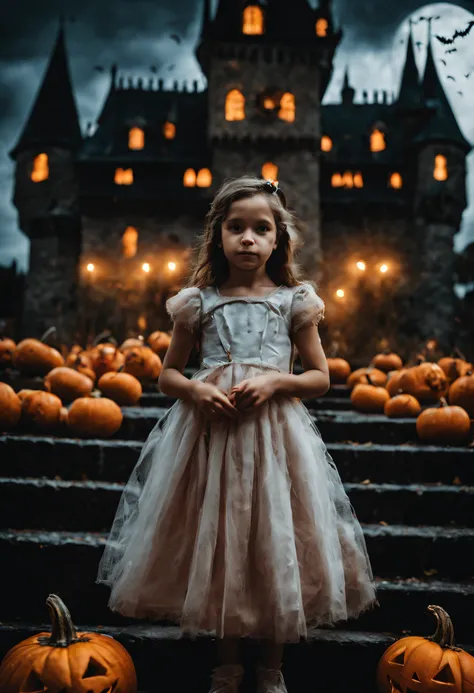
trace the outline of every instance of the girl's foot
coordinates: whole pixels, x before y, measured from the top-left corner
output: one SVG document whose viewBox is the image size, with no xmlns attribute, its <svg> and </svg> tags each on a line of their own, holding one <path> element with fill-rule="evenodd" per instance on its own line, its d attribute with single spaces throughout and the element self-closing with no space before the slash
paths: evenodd
<svg viewBox="0 0 474 693">
<path fill-rule="evenodd" d="M 287 693 L 285 682 L 282 673 L 280 669 L 270 669 L 258 666 L 257 670 L 258 678 L 258 684 L 257 693 Z"/>
<path fill-rule="evenodd" d="M 209 693 L 238 693 L 240 684 L 243 678 L 244 670 L 241 665 L 221 665 L 213 670 L 211 687 Z"/>
</svg>

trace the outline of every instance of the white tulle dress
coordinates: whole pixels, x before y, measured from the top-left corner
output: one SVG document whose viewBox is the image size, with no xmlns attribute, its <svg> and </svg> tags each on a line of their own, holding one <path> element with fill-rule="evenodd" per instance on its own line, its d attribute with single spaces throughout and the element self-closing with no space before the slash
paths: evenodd
<svg viewBox="0 0 474 693">
<path fill-rule="evenodd" d="M 277 396 L 239 421 L 208 422 L 193 402 L 178 400 L 155 425 L 124 490 L 96 578 L 111 587 L 109 608 L 126 616 L 178 622 L 183 632 L 193 636 L 202 630 L 213 631 L 219 637 L 252 636 L 286 643 L 306 637 L 308 626 L 330 624 L 356 616 L 376 604 L 375 588 L 364 537 L 337 470 L 306 407 L 295 397 Z M 291 372 L 293 364 L 292 332 L 323 317 L 324 305 L 309 282 L 293 287 L 282 286 L 263 297 L 223 297 L 215 287 L 183 289 L 166 303 L 171 319 L 201 332 L 201 368 L 192 378 L 213 383 L 227 392 L 244 379 L 272 370 Z"/>
</svg>

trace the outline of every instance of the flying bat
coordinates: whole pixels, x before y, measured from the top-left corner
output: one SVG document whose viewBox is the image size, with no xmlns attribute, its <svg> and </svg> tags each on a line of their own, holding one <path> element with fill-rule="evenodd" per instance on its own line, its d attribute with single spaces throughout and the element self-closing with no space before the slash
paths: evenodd
<svg viewBox="0 0 474 693">
<path fill-rule="evenodd" d="M 171 36 L 170 34 L 170 38 L 176 42 L 178 44 L 182 43 L 181 42 L 181 38 L 176 34 L 172 34 Z"/>
<path fill-rule="evenodd" d="M 154 73 L 157 73 L 158 71 L 158 69 L 156 65 L 152 65 L 150 68 L 150 71 Z"/>
<path fill-rule="evenodd" d="M 457 93 L 462 96 L 463 96 L 463 92 L 462 91 L 458 91 Z"/>
<path fill-rule="evenodd" d="M 452 38 L 447 38 L 442 36 L 436 35 L 436 37 L 441 43 L 446 44 L 452 44 L 457 37 L 464 37 L 468 35 L 474 25 L 474 21 L 470 21 L 465 29 L 460 31 L 456 30 Z"/>
<path fill-rule="evenodd" d="M 170 71 L 174 69 L 175 68 L 175 64 L 171 64 L 173 65 L 168 66 L 168 70 Z"/>
<path fill-rule="evenodd" d="M 418 47 L 420 47 L 424 44 L 420 41 L 417 41 L 415 45 Z"/>
<path fill-rule="evenodd" d="M 104 72 L 104 67 L 99 65 L 96 65 L 94 68 L 95 71 L 100 72 Z"/>
<path fill-rule="evenodd" d="M 448 74 L 447 79 L 451 79 L 452 81 L 456 81 L 454 77 L 450 75 L 449 76 Z"/>
<path fill-rule="evenodd" d="M 471 73 L 466 74 L 464 75 L 466 79 L 469 78 L 469 77 Z"/>
<path fill-rule="evenodd" d="M 444 59 L 440 59 L 440 60 L 446 67 L 447 63 Z"/>
<path fill-rule="evenodd" d="M 448 50 L 444 53 L 448 54 L 452 53 L 457 52 L 457 48 L 453 48 Z"/>
</svg>

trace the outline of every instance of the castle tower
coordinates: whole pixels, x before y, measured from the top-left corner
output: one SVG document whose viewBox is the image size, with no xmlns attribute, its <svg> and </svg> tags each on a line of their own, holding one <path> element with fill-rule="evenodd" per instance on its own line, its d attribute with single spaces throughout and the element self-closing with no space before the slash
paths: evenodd
<svg viewBox="0 0 474 693">
<path fill-rule="evenodd" d="M 466 206 L 466 157 L 471 148 L 461 132 L 439 79 L 434 60 L 430 41 L 428 48 L 427 57 L 422 86 L 424 100 L 428 113 L 428 119 L 414 140 L 418 152 L 417 185 L 415 208 L 419 254 L 419 288 L 417 292 L 417 323 L 423 339 L 436 337 L 447 350 L 454 338 L 456 300 L 453 289 L 454 262 L 453 237 L 458 232 L 463 212 Z"/>
<path fill-rule="evenodd" d="M 213 181 L 218 186 L 225 178 L 246 174 L 280 180 L 290 205 L 294 205 L 307 227 L 304 247 L 297 258 L 308 276 L 317 280 L 320 258 L 320 216 L 319 183 L 320 120 L 321 102 L 332 72 L 333 55 L 342 35 L 334 32 L 329 0 L 324 0 L 316 11 L 304 0 L 272 0 L 264 4 L 258 0 L 220 0 L 215 16 L 211 17 L 210 0 L 204 0 L 202 30 L 197 56 L 208 82 L 209 124 L 208 134 L 213 147 Z"/>
<path fill-rule="evenodd" d="M 71 83 L 65 44 L 64 30 L 61 25 L 46 71 L 27 121 L 16 145 L 9 155 L 16 161 L 14 197 L 13 201 L 18 211 L 20 229 L 30 238 L 30 265 L 26 288 L 22 330 L 25 335 L 37 336 L 49 326 L 56 325 L 61 341 L 71 340 L 76 317 L 75 312 L 78 265 L 80 250 L 80 218 L 78 208 L 78 197 L 74 171 L 75 154 L 81 142 L 81 135 L 77 111 Z"/>
</svg>

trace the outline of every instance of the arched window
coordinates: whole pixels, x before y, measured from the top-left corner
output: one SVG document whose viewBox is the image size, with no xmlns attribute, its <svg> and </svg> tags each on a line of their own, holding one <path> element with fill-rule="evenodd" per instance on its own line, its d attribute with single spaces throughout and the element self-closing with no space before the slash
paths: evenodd
<svg viewBox="0 0 474 693">
<path fill-rule="evenodd" d="M 348 188 L 352 188 L 354 187 L 354 183 L 352 173 L 349 171 L 347 171 L 343 174 L 342 179 L 342 186 Z"/>
<path fill-rule="evenodd" d="M 40 182 L 49 178 L 49 170 L 48 155 L 45 153 L 41 153 L 34 158 L 33 163 L 33 167 L 31 173 L 31 180 L 34 182 Z"/>
<path fill-rule="evenodd" d="M 183 178 L 183 183 L 184 187 L 195 187 L 196 185 L 196 173 L 194 169 L 190 168 L 188 168 L 185 172 Z"/>
<path fill-rule="evenodd" d="M 447 161 L 446 157 L 443 155 L 436 155 L 434 164 L 433 177 L 438 181 L 443 181 L 448 178 Z"/>
<path fill-rule="evenodd" d="M 212 183 L 212 174 L 208 168 L 204 168 L 199 170 L 196 180 L 196 185 L 203 188 L 206 187 L 210 187 Z"/>
<path fill-rule="evenodd" d="M 162 131 L 165 138 L 170 140 L 175 138 L 176 134 L 176 126 L 172 122 L 166 121 L 163 126 L 163 127 Z"/>
<path fill-rule="evenodd" d="M 144 130 L 138 127 L 134 127 L 129 130 L 128 146 L 130 150 L 140 150 L 144 148 L 145 138 Z"/>
<path fill-rule="evenodd" d="M 130 226 L 126 228 L 126 229 L 122 237 L 122 249 L 124 258 L 131 258 L 135 256 L 137 252 L 138 233 L 135 227 Z"/>
<path fill-rule="evenodd" d="M 288 122 L 294 122 L 295 118 L 295 96 L 291 93 L 287 92 L 282 95 L 280 102 L 280 109 L 278 114 L 279 118 Z"/>
<path fill-rule="evenodd" d="M 342 175 L 339 173 L 334 173 L 331 178 L 331 187 L 358 188 L 362 188 L 364 185 L 363 177 L 361 172 L 356 172 L 354 175 L 351 171 L 347 171 Z"/>
<path fill-rule="evenodd" d="M 321 137 L 321 142 L 320 146 L 322 151 L 327 152 L 331 151 L 332 149 L 333 144 L 331 138 L 325 135 Z"/>
<path fill-rule="evenodd" d="M 116 184 L 123 185 L 131 185 L 133 182 L 133 169 L 129 169 L 117 168 L 115 172 L 114 181 Z"/>
<path fill-rule="evenodd" d="M 243 14 L 242 32 L 247 35 L 260 35 L 264 33 L 264 18 L 262 9 L 256 5 L 249 5 L 244 9 Z"/>
<path fill-rule="evenodd" d="M 383 132 L 376 128 L 375 127 L 371 134 L 370 139 L 370 148 L 372 152 L 377 152 L 385 150 L 386 147 L 385 136 Z"/>
<path fill-rule="evenodd" d="M 227 121 L 237 121 L 245 119 L 245 96 L 237 89 L 233 89 L 226 95 L 225 112 L 225 117 Z"/>
<path fill-rule="evenodd" d="M 342 187 L 343 183 L 343 181 L 342 177 L 340 173 L 334 173 L 331 178 L 331 186 L 334 187 Z"/>
<path fill-rule="evenodd" d="M 403 184 L 402 176 L 397 172 L 395 172 L 390 175 L 389 180 L 389 186 L 395 189 L 401 189 Z"/>
<path fill-rule="evenodd" d="M 364 184 L 363 181 L 363 177 L 361 172 L 356 172 L 353 177 L 353 181 L 354 187 L 358 188 L 362 188 Z"/>
<path fill-rule="evenodd" d="M 316 35 L 319 37 L 323 37 L 327 36 L 328 30 L 328 20 L 325 18 L 319 18 L 316 22 L 315 29 Z"/>
<path fill-rule="evenodd" d="M 266 162 L 262 167 L 261 173 L 263 178 L 266 180 L 278 180 L 278 166 L 271 162 Z"/>
</svg>

